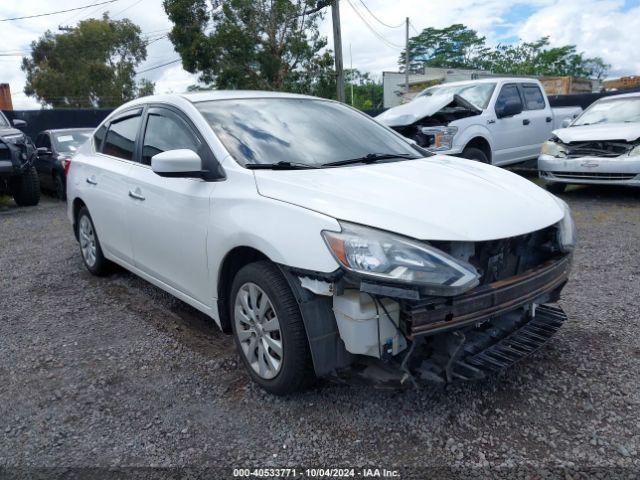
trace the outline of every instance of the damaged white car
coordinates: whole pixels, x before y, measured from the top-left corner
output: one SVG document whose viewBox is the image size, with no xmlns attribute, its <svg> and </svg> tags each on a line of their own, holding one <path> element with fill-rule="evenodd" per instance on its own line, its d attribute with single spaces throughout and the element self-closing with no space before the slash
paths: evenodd
<svg viewBox="0 0 640 480">
<path fill-rule="evenodd" d="M 562 193 L 568 184 L 592 184 L 640 186 L 640 93 L 633 93 L 602 98 L 594 103 L 568 127 L 554 131 L 551 139 L 543 144 L 538 161 L 539 176 L 545 181 L 547 189 L 555 193 Z"/>
<path fill-rule="evenodd" d="M 92 274 L 104 275 L 113 261 L 211 316 L 222 329 L 233 332 L 240 356 L 253 380 L 272 393 L 284 394 L 301 389 L 314 377 L 361 378 L 407 386 L 425 380 L 442 382 L 479 377 L 503 369 L 539 348 L 562 324 L 566 317 L 555 303 L 568 277 L 576 235 L 567 205 L 525 179 L 492 166 L 430 154 L 360 112 L 336 102 L 299 95 L 237 91 L 146 97 L 114 110 L 72 160 L 68 177 L 68 212 L 85 265 Z"/>
<path fill-rule="evenodd" d="M 542 143 L 549 138 L 552 130 L 559 128 L 565 119 L 573 120 L 581 111 L 580 107 L 566 107 L 552 108 L 539 80 L 524 78 L 489 78 L 477 80 L 449 83 L 427 88 L 409 103 L 392 108 L 375 118 L 431 152 L 453 155 L 499 166 L 537 159 Z"/>
</svg>

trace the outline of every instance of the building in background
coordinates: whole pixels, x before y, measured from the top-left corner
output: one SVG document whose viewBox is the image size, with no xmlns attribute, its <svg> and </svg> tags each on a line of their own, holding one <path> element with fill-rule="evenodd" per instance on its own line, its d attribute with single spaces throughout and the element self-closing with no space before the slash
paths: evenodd
<svg viewBox="0 0 640 480">
<path fill-rule="evenodd" d="M 12 99 L 11 95 L 10 86 L 8 83 L 0 83 L 0 110 L 13 110 Z"/>
</svg>

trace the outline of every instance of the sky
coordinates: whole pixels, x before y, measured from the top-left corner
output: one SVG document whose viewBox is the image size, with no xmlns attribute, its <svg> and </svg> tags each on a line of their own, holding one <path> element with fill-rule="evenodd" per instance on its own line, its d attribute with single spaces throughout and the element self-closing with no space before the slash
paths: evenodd
<svg viewBox="0 0 640 480">
<path fill-rule="evenodd" d="M 405 40 L 404 19 L 409 16 L 412 36 L 426 27 L 442 28 L 454 23 L 462 23 L 484 35 L 491 44 L 530 41 L 549 35 L 552 46 L 574 44 L 588 56 L 600 56 L 612 66 L 609 75 L 640 74 L 640 55 L 637 51 L 640 40 L 640 0 L 406 0 L 340 0 L 340 7 L 345 68 L 352 66 L 380 77 L 383 71 L 397 71 L 397 60 Z M 20 68 L 21 54 L 29 53 L 29 45 L 48 29 L 55 31 L 61 26 L 72 26 L 83 19 L 100 16 L 107 10 L 114 19 L 128 18 L 139 25 L 146 38 L 153 40 L 166 34 L 171 25 L 162 7 L 162 0 L 117 0 L 111 4 L 37 18 L 0 22 L 0 83 L 10 83 L 15 109 L 39 108 L 39 103 L 23 94 L 25 77 Z M 69 0 L 54 2 L 47 0 L 4 1 L 0 2 L 0 19 L 33 15 L 88 5 L 105 0 Z M 140 75 L 156 82 L 156 93 L 180 92 L 197 82 L 197 77 L 184 71 L 179 62 Z M 148 59 L 138 67 L 138 71 L 166 63 L 179 58 L 166 36 L 148 45 Z M 327 14 L 321 25 L 321 32 L 329 39 L 329 47 L 333 49 L 331 15 Z"/>
</svg>

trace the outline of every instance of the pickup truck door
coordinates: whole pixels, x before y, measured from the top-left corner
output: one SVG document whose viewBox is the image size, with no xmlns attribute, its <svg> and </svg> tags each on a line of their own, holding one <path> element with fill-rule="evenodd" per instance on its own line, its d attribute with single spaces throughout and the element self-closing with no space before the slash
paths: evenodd
<svg viewBox="0 0 640 480">
<path fill-rule="evenodd" d="M 493 140 L 492 164 L 497 165 L 512 163 L 527 159 L 530 154 L 532 141 L 528 138 L 531 132 L 527 129 L 527 112 L 523 112 L 512 116 L 500 118 L 492 116 L 488 119 L 488 129 L 490 130 Z M 503 85 L 497 97 L 494 107 L 494 113 L 496 107 L 511 102 L 519 103 L 523 104 L 519 88 L 515 83 L 509 83 Z"/>
<path fill-rule="evenodd" d="M 215 183 L 196 178 L 167 178 L 154 173 L 151 167 L 151 157 L 166 150 L 190 149 L 198 153 L 204 160 L 210 154 L 204 141 L 193 127 L 180 112 L 168 107 L 150 106 L 144 119 L 144 132 L 138 154 L 140 161 L 133 166 L 130 172 L 128 194 L 129 227 L 132 239 L 135 265 L 138 269 L 204 305 L 209 306 L 216 293 L 211 291 L 207 258 L 207 236 L 210 217 L 210 199 Z"/>
<path fill-rule="evenodd" d="M 528 133 L 527 138 L 528 142 L 527 149 L 527 154 L 529 158 L 536 158 L 540 153 L 541 144 L 550 138 L 553 127 L 553 113 L 546 99 L 539 86 L 534 83 L 523 83 L 519 85 L 524 101 L 524 109 L 525 119 L 529 122 L 527 126 Z"/>
</svg>

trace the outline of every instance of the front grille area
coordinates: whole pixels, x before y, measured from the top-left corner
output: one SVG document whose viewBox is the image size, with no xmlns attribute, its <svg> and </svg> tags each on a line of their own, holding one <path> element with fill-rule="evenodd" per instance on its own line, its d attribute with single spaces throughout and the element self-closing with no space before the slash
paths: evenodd
<svg viewBox="0 0 640 480">
<path fill-rule="evenodd" d="M 481 275 L 480 281 L 481 285 L 508 278 L 535 267 L 558 256 L 556 237 L 558 231 L 554 225 L 544 229 L 520 236 L 503 239 L 470 243 L 464 242 L 429 242 L 435 247 L 455 257 L 460 258 L 472 264 Z"/>
<path fill-rule="evenodd" d="M 572 158 L 588 156 L 609 157 L 617 157 L 627 153 L 635 146 L 622 140 L 618 141 L 604 141 L 582 142 L 575 142 L 564 145 L 567 151 L 566 156 L 568 158 Z"/>
<path fill-rule="evenodd" d="M 637 174 L 631 173 L 618 173 L 596 172 L 544 172 L 543 170 L 542 174 L 547 176 L 551 175 L 558 178 L 569 179 L 587 179 L 607 181 L 612 181 L 631 180 L 638 175 Z"/>
</svg>

